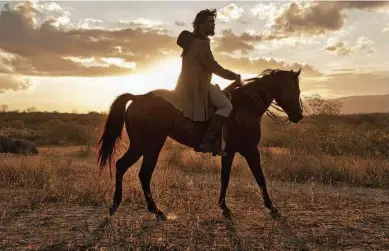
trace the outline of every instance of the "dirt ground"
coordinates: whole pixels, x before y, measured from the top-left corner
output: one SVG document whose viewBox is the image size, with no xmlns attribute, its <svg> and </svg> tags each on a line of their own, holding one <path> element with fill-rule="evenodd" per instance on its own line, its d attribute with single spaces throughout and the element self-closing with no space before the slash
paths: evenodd
<svg viewBox="0 0 389 251">
<path fill-rule="evenodd" d="M 122 205 L 113 217 L 108 216 L 108 207 L 112 197 L 112 186 L 103 202 L 83 201 L 72 203 L 59 199 L 42 198 L 43 189 L 1 187 L 0 192 L 0 210 L 0 250 L 389 250 L 389 190 L 355 187 L 323 185 L 311 182 L 302 183 L 275 181 L 268 179 L 268 189 L 275 205 L 279 207 L 283 215 L 279 220 L 272 219 L 265 208 L 258 188 L 249 172 L 233 169 L 227 197 L 227 202 L 233 214 L 229 219 L 223 217 L 217 206 L 217 201 L 220 187 L 219 174 L 213 171 L 193 171 L 188 168 L 170 173 L 163 168 L 154 174 L 152 187 L 157 206 L 167 214 L 168 220 L 159 223 L 146 209 L 137 178 L 137 166 L 125 176 L 124 187 L 128 190 L 124 193 Z M 80 170 L 80 166 L 93 165 L 93 158 L 75 160 L 70 165 L 77 165 L 79 182 L 91 182 Z M 137 189 L 131 190 L 131 185 Z"/>
</svg>

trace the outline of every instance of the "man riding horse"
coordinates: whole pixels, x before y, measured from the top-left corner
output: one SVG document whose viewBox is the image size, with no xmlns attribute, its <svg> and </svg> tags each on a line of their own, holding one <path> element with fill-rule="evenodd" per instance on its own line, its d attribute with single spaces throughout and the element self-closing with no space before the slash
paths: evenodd
<svg viewBox="0 0 389 251">
<path fill-rule="evenodd" d="M 220 149 L 220 145 L 216 139 L 220 133 L 223 125 L 229 116 L 233 108 L 231 103 L 218 86 L 212 85 L 211 81 L 213 73 L 225 79 L 234 80 L 239 84 L 241 80 L 241 76 L 220 66 L 214 58 L 210 48 L 210 39 L 207 37 L 215 35 L 215 27 L 216 9 L 211 10 L 207 9 L 199 12 L 193 22 L 194 32 L 182 31 L 177 40 L 177 44 L 183 48 L 182 57 L 182 68 L 175 91 L 177 95 L 181 97 L 182 102 L 181 105 L 184 116 L 194 121 L 207 121 L 212 118 L 209 126 L 204 136 L 200 148 L 195 150 L 202 152 L 209 152 L 218 155 L 224 156 L 226 154 Z M 214 106 L 216 109 L 214 116 L 210 112 L 210 105 Z"/>
<path fill-rule="evenodd" d="M 240 88 L 236 89 L 240 82 L 240 76 L 221 67 L 214 59 L 210 49 L 208 36 L 213 35 L 216 12 L 212 9 L 199 12 L 193 22 L 194 32 L 185 31 L 181 33 L 178 39 L 178 43 L 183 48 L 182 71 L 175 91 L 163 90 L 155 90 L 145 94 L 139 95 L 124 93 L 118 96 L 112 103 L 99 141 L 98 160 L 101 171 L 108 162 L 110 168 L 115 167 L 115 190 L 113 202 L 109 209 L 110 216 L 116 212 L 122 200 L 124 174 L 143 156 L 142 164 L 138 174 L 147 205 L 147 210 L 155 214 L 158 219 L 166 219 L 165 214 L 157 207 L 151 192 L 151 179 L 161 151 L 168 136 L 179 143 L 202 151 L 222 154 L 219 144 L 215 146 L 214 142 L 227 118 L 231 113 L 234 117 L 228 124 L 228 135 L 224 150 L 227 154 L 221 158 L 221 183 L 220 194 L 218 203 L 225 216 L 231 215 L 226 202 L 226 195 L 229 182 L 232 164 L 236 153 L 244 157 L 261 191 L 265 207 L 269 209 L 272 217 L 280 216 L 278 209 L 274 205 L 267 191 L 265 176 L 262 171 L 258 145 L 261 139 L 261 129 L 260 122 L 262 117 L 272 104 L 274 100 L 286 114 L 291 122 L 298 123 L 303 117 L 303 113 L 300 95 L 299 80 L 300 70 L 296 72 L 276 69 L 263 71 L 258 77 L 245 80 L 245 85 Z M 212 72 L 227 79 L 237 80 L 225 89 L 230 91 L 234 107 L 233 112 L 230 102 L 218 87 L 210 84 Z M 127 152 L 116 161 L 116 156 L 124 125 L 130 142 Z M 197 123 L 193 121 L 207 121 L 212 118 L 207 130 L 207 123 Z M 214 116 L 212 105 L 217 109 Z M 130 100 L 131 104 L 126 106 Z"/>
</svg>

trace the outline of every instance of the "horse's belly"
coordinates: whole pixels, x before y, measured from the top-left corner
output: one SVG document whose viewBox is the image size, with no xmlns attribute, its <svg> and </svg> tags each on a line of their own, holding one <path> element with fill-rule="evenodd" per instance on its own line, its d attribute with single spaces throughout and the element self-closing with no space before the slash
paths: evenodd
<svg viewBox="0 0 389 251">
<path fill-rule="evenodd" d="M 204 134 L 207 127 L 207 123 L 203 122 L 194 122 L 186 118 L 180 114 L 176 116 L 174 120 L 173 127 L 169 132 L 168 136 L 180 143 L 192 147 L 196 147 L 200 145 Z"/>
</svg>

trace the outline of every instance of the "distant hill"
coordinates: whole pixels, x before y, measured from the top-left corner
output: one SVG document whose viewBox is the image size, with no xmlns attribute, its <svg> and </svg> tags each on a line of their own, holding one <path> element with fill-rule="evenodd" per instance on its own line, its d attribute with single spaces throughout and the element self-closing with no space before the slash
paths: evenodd
<svg viewBox="0 0 389 251">
<path fill-rule="evenodd" d="M 377 95 L 355 96 L 345 97 L 334 99 L 340 101 L 343 105 L 341 110 L 341 114 L 347 114 L 370 113 L 389 113 L 389 94 L 384 95 Z"/>
</svg>

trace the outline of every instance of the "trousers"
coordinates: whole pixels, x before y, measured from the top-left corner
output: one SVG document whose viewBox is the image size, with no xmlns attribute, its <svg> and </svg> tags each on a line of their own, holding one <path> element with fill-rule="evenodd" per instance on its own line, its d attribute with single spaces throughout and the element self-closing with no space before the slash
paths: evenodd
<svg viewBox="0 0 389 251">
<path fill-rule="evenodd" d="M 233 108 L 233 107 L 230 101 L 218 86 L 211 84 L 209 90 L 209 99 L 212 104 L 216 107 L 216 111 L 215 113 L 224 117 L 229 117 L 230 114 Z"/>
</svg>

